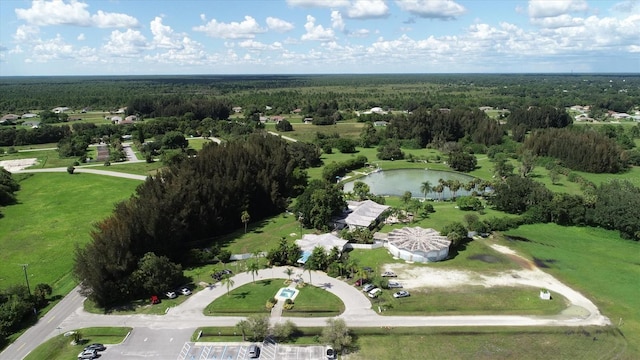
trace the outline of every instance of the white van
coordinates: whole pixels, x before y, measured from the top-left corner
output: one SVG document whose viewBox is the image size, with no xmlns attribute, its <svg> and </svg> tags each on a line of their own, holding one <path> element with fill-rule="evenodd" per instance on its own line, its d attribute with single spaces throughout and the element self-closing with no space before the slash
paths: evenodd
<svg viewBox="0 0 640 360">
<path fill-rule="evenodd" d="M 376 288 L 368 292 L 368 296 L 371 298 L 375 298 L 383 291 L 379 288 Z"/>
</svg>

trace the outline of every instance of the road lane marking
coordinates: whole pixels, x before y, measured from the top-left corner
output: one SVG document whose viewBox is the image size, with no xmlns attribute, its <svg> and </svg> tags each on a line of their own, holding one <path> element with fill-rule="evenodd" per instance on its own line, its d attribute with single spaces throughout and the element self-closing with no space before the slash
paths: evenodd
<svg viewBox="0 0 640 360">
<path fill-rule="evenodd" d="M 18 349 L 18 351 L 22 349 L 26 344 L 27 343 L 23 343 Z"/>
<path fill-rule="evenodd" d="M 55 319 L 56 315 L 54 315 L 46 322 L 49 323 Z"/>
</svg>

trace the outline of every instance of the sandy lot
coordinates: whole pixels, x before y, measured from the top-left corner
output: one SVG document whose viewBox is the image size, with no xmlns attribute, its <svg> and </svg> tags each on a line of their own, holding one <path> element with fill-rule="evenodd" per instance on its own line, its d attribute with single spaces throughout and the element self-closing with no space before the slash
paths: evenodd
<svg viewBox="0 0 640 360">
<path fill-rule="evenodd" d="M 23 170 L 33 165 L 37 162 L 37 158 L 29 158 L 27 159 L 6 160 L 0 161 L 0 166 L 10 172 L 14 172 L 18 171 Z"/>
<path fill-rule="evenodd" d="M 561 294 L 572 304 L 571 311 L 583 314 L 587 317 L 596 319 L 603 325 L 609 324 L 609 319 L 600 314 L 599 310 L 592 301 L 563 283 L 551 275 L 544 272 L 531 263 L 528 259 L 523 258 L 510 248 L 498 245 L 491 245 L 495 251 L 517 258 L 518 262 L 527 266 L 523 269 L 507 271 L 490 275 L 461 270 L 445 270 L 426 267 L 416 267 L 409 264 L 388 264 L 384 270 L 394 271 L 398 276 L 398 281 L 402 283 L 405 289 L 435 288 L 454 287 L 468 285 L 474 285 L 487 287 L 504 286 L 525 286 L 540 289 L 547 289 L 553 292 Z"/>
</svg>

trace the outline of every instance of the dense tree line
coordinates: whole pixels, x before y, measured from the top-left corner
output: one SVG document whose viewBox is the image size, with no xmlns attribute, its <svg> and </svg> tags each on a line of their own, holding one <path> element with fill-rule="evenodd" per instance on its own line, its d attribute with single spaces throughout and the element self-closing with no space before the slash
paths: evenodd
<svg viewBox="0 0 640 360">
<path fill-rule="evenodd" d="M 621 157 L 622 151 L 616 141 L 598 132 L 586 130 L 582 131 L 576 128 L 568 129 L 554 129 L 535 130 L 524 142 L 524 148 L 529 150 L 536 156 L 547 156 L 559 159 L 564 166 L 576 170 L 595 173 L 619 173 L 627 168 Z"/>
<path fill-rule="evenodd" d="M 529 178 L 511 175 L 493 185 L 494 190 L 488 201 L 497 209 L 512 214 L 521 214 L 520 218 L 486 221 L 487 227 L 492 230 L 505 230 L 526 223 L 544 223 L 551 222 L 565 226 L 592 226 L 619 231 L 622 237 L 638 241 L 640 240 L 640 189 L 628 181 L 615 180 L 596 187 L 589 187 L 583 196 L 563 193 L 553 193 L 542 184 Z"/>
<path fill-rule="evenodd" d="M 15 146 L 35 144 L 56 143 L 71 134 L 71 130 L 69 126 L 64 125 L 60 126 L 43 125 L 33 129 L 9 127 L 0 127 L 0 146 Z"/>
<path fill-rule="evenodd" d="M 486 146 L 490 146 L 500 143 L 505 131 L 493 120 L 487 117 L 485 113 L 477 109 L 468 110 L 462 109 L 439 109 L 419 108 L 408 116 L 397 116 L 392 119 L 384 134 L 389 138 L 414 140 L 421 147 L 431 144 L 441 145 L 447 142 L 457 141 L 467 136 Z"/>
<path fill-rule="evenodd" d="M 189 113 L 188 119 L 202 120 L 206 118 L 211 118 L 216 120 L 225 119 L 229 117 L 232 107 L 228 101 L 223 99 L 195 98 L 175 95 L 160 97 L 147 95 L 145 96 L 135 97 L 128 101 L 126 108 L 127 114 L 133 114 L 152 118 L 161 117 L 182 116 Z"/>
<path fill-rule="evenodd" d="M 341 162 L 333 162 L 325 166 L 322 172 L 322 176 L 325 181 L 330 182 L 335 182 L 339 178 L 344 176 L 350 171 L 364 167 L 368 160 L 365 156 L 360 155 L 355 158 L 351 159 Z"/>
<path fill-rule="evenodd" d="M 319 102 L 337 101 L 339 110 L 344 111 L 368 109 L 377 106 L 387 109 L 399 109 L 412 111 L 420 107 L 434 108 L 463 106 L 470 107 L 488 106 L 511 109 L 533 106 L 550 106 L 562 108 L 577 104 L 592 104 L 595 111 L 628 111 L 640 102 L 640 80 L 637 76 L 585 74 L 574 75 L 526 74 L 467 74 L 463 76 L 446 74 L 355 74 L 351 75 L 237 75 L 161 76 L 59 77 L 34 77 L 6 78 L 0 80 L 0 112 L 11 113 L 27 112 L 33 109 L 48 109 L 63 105 L 78 109 L 86 108 L 108 110 L 125 106 L 131 98 L 147 95 L 158 97 L 175 96 L 198 98 L 226 98 L 236 106 L 248 107 L 254 105 L 264 109 L 267 105 L 272 107 L 273 114 L 286 113 L 305 106 L 309 99 Z"/>
<path fill-rule="evenodd" d="M 196 157 L 190 157 L 163 170 L 140 185 L 132 198 L 117 205 L 112 215 L 99 223 L 91 234 L 92 241 L 85 247 L 77 249 L 74 272 L 83 285 L 83 291 L 92 299 L 102 306 L 143 294 L 132 276 L 139 268 L 139 260 L 146 254 L 151 252 L 158 256 L 164 256 L 174 263 L 184 262 L 190 248 L 215 245 L 215 236 L 242 227 L 241 214 L 246 211 L 256 220 L 281 212 L 287 207 L 289 198 L 298 194 L 293 189 L 300 189 L 306 180 L 305 174 L 295 170 L 298 166 L 288 151 L 286 143 L 277 137 L 254 134 L 245 141 L 228 142 L 224 147 L 213 144 L 205 146 Z"/>
<path fill-rule="evenodd" d="M 0 166 L 0 208 L 9 205 L 15 204 L 16 202 L 15 192 L 16 192 L 21 188 L 17 181 L 13 178 L 11 173 Z M 0 217 L 2 217 L 2 213 L 0 211 Z"/>
<path fill-rule="evenodd" d="M 508 119 L 508 124 L 513 128 L 517 128 L 522 125 L 527 130 L 546 128 L 561 128 L 566 127 L 571 124 L 573 120 L 564 108 L 560 109 L 549 106 L 538 107 L 534 106 L 525 109 L 521 108 L 516 109 L 512 109 Z"/>
</svg>

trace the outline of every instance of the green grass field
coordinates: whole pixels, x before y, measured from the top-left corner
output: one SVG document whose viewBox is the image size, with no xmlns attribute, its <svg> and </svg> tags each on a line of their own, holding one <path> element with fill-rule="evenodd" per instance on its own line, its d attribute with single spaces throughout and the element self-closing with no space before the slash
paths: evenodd
<svg viewBox="0 0 640 360">
<path fill-rule="evenodd" d="M 31 352 L 24 360 L 38 360 L 45 359 L 58 360 L 75 359 L 80 351 L 81 352 L 87 344 L 98 343 L 103 343 L 109 350 L 109 345 L 118 344 L 123 341 L 125 337 L 133 328 L 114 328 L 97 327 L 93 328 L 76 329 L 81 335 L 84 341 L 82 344 L 74 345 L 71 344 L 72 337 L 66 337 L 61 334 L 43 343 Z"/>
<path fill-rule="evenodd" d="M 610 318 L 613 324 L 618 325 L 621 332 L 629 342 L 628 353 L 640 357 L 640 308 L 638 304 L 640 297 L 640 243 L 621 239 L 616 232 L 601 229 L 584 227 L 562 227 L 551 224 L 523 225 L 517 229 L 506 232 L 505 238 L 500 243 L 511 247 L 528 256 L 547 272 L 552 274 L 588 297 L 599 307 L 602 313 Z M 519 237 L 530 241 L 507 240 L 509 237 Z"/>
<path fill-rule="evenodd" d="M 17 193 L 18 204 L 2 208 L 4 216 L 0 221 L 0 288 L 15 284 L 24 284 L 24 275 L 20 264 L 28 264 L 29 283 L 33 286 L 39 283 L 48 283 L 54 288 L 54 294 L 64 295 L 69 292 L 75 283 L 71 276 L 74 246 L 87 243 L 90 238 L 89 234 L 94 224 L 110 214 L 115 203 L 129 197 L 140 183 L 139 181 L 88 174 L 51 173 L 16 175 L 22 189 Z"/>
<path fill-rule="evenodd" d="M 566 309 L 568 304 L 565 298 L 558 294 L 552 294 L 552 301 L 541 301 L 538 296 L 539 289 L 528 287 L 505 287 L 485 288 L 481 286 L 470 286 L 462 288 L 433 288 L 417 290 L 411 290 L 411 297 L 396 299 L 392 297 L 393 290 L 384 291 L 383 296 L 377 299 L 384 310 L 381 315 L 398 315 L 402 316 L 419 315 L 461 315 L 465 314 L 484 315 L 492 314 L 507 315 L 555 315 Z"/>
</svg>

